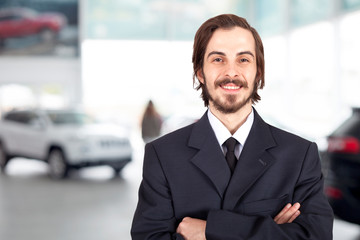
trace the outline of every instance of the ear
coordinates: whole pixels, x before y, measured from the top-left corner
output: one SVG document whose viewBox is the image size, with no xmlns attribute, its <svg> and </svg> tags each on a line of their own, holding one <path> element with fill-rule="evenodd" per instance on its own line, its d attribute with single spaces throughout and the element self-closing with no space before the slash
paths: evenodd
<svg viewBox="0 0 360 240">
<path fill-rule="evenodd" d="M 204 78 L 202 69 L 200 69 L 196 72 L 196 76 L 199 81 L 203 84 L 204 84 Z"/>
</svg>

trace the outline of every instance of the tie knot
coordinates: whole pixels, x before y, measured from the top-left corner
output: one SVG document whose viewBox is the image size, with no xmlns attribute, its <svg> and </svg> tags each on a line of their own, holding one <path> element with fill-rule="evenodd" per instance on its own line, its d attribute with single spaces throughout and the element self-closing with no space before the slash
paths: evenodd
<svg viewBox="0 0 360 240">
<path fill-rule="evenodd" d="M 237 140 L 235 138 L 232 137 L 228 138 L 225 142 L 226 148 L 227 146 L 227 151 L 232 152 L 234 152 L 235 148 L 236 143 L 237 145 Z"/>
</svg>

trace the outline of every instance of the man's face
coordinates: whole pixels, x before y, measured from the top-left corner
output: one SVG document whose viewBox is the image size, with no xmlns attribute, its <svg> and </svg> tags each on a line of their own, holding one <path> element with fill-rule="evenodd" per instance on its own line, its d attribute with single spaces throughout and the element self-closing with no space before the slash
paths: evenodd
<svg viewBox="0 0 360 240">
<path fill-rule="evenodd" d="M 251 99 L 254 89 L 255 79 L 257 71 L 255 49 L 255 41 L 250 31 L 239 27 L 235 27 L 230 29 L 217 29 L 213 34 L 208 44 L 204 57 L 203 69 L 197 73 L 198 80 L 205 85 L 205 93 L 209 98 L 209 107 L 214 108 L 224 113 L 232 113 L 236 112 L 244 106 L 251 106 Z"/>
</svg>

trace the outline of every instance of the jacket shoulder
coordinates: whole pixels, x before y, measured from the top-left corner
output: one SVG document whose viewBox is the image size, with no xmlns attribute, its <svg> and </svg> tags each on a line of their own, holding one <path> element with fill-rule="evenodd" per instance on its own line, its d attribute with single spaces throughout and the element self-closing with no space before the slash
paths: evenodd
<svg viewBox="0 0 360 240">
<path fill-rule="evenodd" d="M 178 129 L 164 135 L 153 141 L 154 146 L 164 146 L 170 144 L 172 144 L 187 143 L 192 130 L 195 123 L 189 125 Z"/>
<path fill-rule="evenodd" d="M 312 144 L 310 143 L 312 142 L 307 139 L 303 138 L 303 137 L 288 131 L 268 124 L 270 130 L 276 142 L 287 143 L 294 143 L 302 145 L 307 145 Z"/>
</svg>

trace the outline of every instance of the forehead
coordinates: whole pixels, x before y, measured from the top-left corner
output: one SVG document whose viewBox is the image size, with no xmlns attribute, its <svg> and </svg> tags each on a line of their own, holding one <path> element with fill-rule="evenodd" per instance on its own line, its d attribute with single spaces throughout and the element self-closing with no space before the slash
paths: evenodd
<svg viewBox="0 0 360 240">
<path fill-rule="evenodd" d="M 207 47 L 206 52 L 215 51 L 237 51 L 235 52 L 242 51 L 251 51 L 255 55 L 255 40 L 252 34 L 249 30 L 239 27 L 235 27 L 228 29 L 220 28 L 215 31 L 209 41 Z"/>
</svg>

